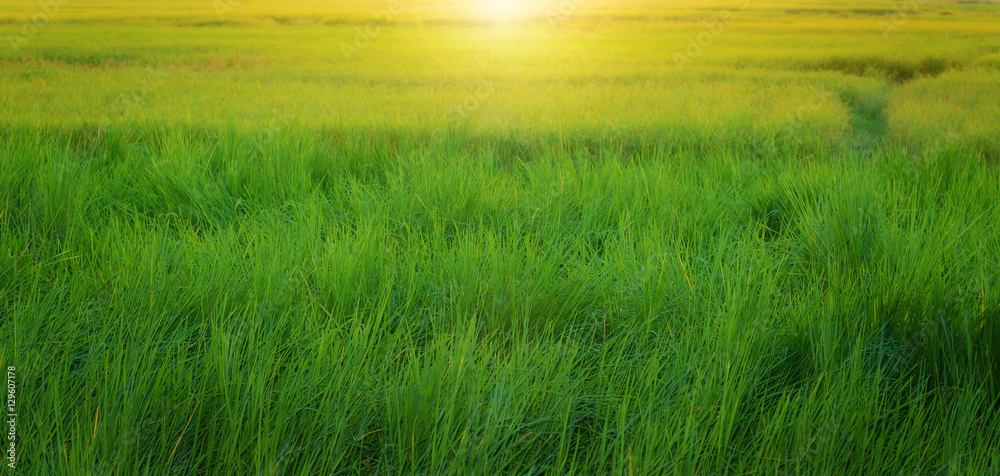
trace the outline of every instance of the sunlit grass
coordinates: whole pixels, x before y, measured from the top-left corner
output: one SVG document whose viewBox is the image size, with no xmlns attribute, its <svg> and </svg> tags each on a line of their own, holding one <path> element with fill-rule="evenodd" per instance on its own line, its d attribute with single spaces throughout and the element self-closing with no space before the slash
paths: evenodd
<svg viewBox="0 0 1000 476">
<path fill-rule="evenodd" d="M 887 39 L 878 30 L 896 3 L 756 2 L 680 69 L 676 58 L 711 17 L 741 4 L 592 1 L 552 16 L 547 3 L 534 18 L 484 19 L 473 0 L 445 10 L 440 2 L 408 2 L 375 30 L 370 23 L 389 3 L 247 1 L 219 15 L 209 2 L 74 2 L 18 51 L 0 49 L 0 363 L 18 367 L 20 474 L 989 474 L 1000 465 L 1000 286 L 1000 224 L 998 17 L 991 4 L 926 3 Z M 35 5 L 0 1 L 0 42 Z"/>
</svg>

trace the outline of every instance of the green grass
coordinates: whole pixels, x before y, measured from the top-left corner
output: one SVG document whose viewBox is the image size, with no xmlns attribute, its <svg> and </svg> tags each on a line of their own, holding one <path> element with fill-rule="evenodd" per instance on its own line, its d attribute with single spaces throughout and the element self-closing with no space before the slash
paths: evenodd
<svg viewBox="0 0 1000 476">
<path fill-rule="evenodd" d="M 165 2 L 92 1 L 91 9 L 72 3 L 21 50 L 0 52 L 0 367 L 17 366 L 17 453 L 17 474 L 987 474 L 1000 468 L 1000 181 L 997 4 L 926 3 L 886 39 L 878 30 L 896 6 L 809 2 L 754 4 L 682 70 L 674 57 L 717 11 L 735 5 L 657 7 L 654 2 L 593 1 L 566 20 L 493 25 L 423 1 L 385 27 L 357 57 L 345 58 L 340 48 L 371 8 L 248 2 L 221 22 L 209 8 L 182 15 Z M 18 3 L 0 26 L 0 43 L 35 6 Z"/>
</svg>

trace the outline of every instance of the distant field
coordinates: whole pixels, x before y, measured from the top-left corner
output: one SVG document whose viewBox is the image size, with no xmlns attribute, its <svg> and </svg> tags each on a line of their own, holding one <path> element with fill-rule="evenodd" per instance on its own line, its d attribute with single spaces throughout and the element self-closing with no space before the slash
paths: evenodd
<svg viewBox="0 0 1000 476">
<path fill-rule="evenodd" d="M 476 2 L 65 1 L 65 6 L 0 0 L 0 368 L 15 367 L 16 407 L 16 474 L 990 474 L 1000 465 L 1000 5 L 990 2 L 674 2 L 591 0 L 537 2 L 507 22 L 490 18 Z"/>
</svg>

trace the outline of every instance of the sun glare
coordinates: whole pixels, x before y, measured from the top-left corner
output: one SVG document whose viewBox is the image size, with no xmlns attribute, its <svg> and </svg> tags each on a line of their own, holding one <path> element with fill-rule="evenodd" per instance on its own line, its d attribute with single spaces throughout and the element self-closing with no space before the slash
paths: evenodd
<svg viewBox="0 0 1000 476">
<path fill-rule="evenodd" d="M 481 14 L 486 18 L 490 20 L 503 21 L 508 21 L 528 15 L 528 0 L 480 0 L 480 6 Z"/>
</svg>

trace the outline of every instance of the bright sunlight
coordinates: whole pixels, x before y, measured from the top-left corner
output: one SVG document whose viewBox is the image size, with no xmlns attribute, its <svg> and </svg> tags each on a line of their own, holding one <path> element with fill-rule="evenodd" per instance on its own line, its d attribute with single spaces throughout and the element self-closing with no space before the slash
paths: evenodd
<svg viewBox="0 0 1000 476">
<path fill-rule="evenodd" d="M 490 20 L 501 21 L 508 21 L 529 16 L 530 4 L 527 0 L 479 0 L 480 12 L 483 17 Z"/>
</svg>

